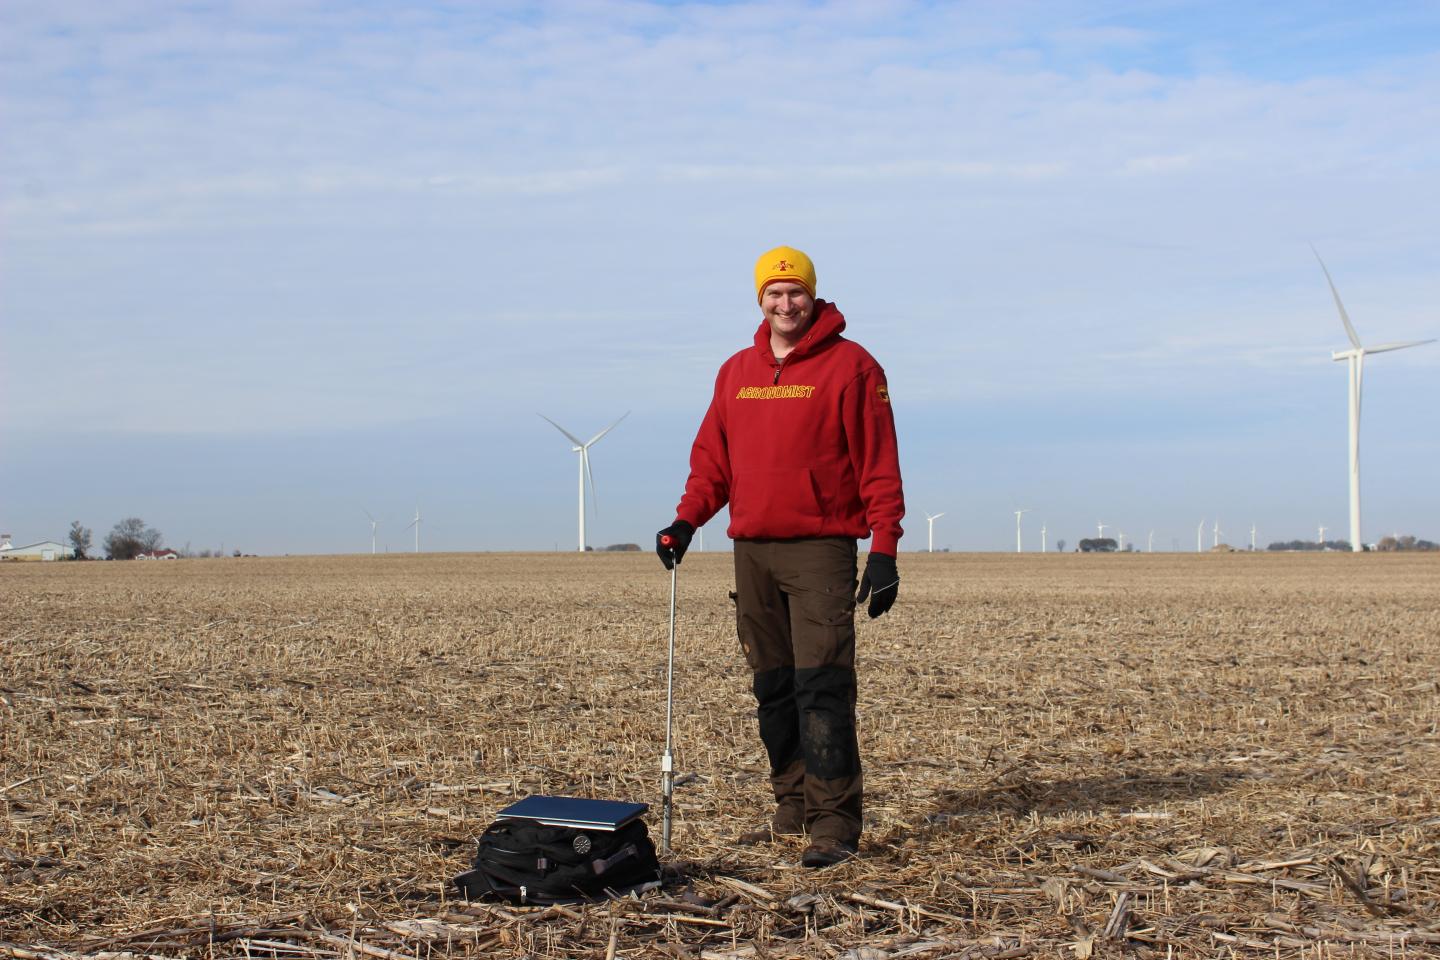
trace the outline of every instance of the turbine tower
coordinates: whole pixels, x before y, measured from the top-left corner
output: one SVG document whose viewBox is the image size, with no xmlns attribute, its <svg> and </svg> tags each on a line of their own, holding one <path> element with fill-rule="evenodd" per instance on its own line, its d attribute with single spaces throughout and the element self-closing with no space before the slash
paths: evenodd
<svg viewBox="0 0 1440 960">
<path fill-rule="evenodd" d="M 1435 342 L 1434 339 L 1388 343 L 1372 347 L 1363 346 L 1351 322 L 1325 265 L 1312 244 L 1312 249 L 1325 275 L 1351 347 L 1345 350 L 1331 352 L 1333 361 L 1347 360 L 1349 377 L 1348 394 L 1349 422 L 1349 512 L 1351 547 L 1356 553 L 1364 549 L 1361 535 L 1360 494 L 1359 433 L 1364 360 L 1367 354 L 1393 351 Z"/>
<path fill-rule="evenodd" d="M 934 515 L 926 514 L 928 529 L 928 552 L 933 553 L 933 529 L 934 521 L 945 515 L 943 511 Z"/>
<path fill-rule="evenodd" d="M 1097 539 L 1103 539 L 1103 532 L 1107 525 L 1103 523 L 1097 523 Z"/>
<path fill-rule="evenodd" d="M 379 522 L 362 507 L 362 510 L 370 521 L 372 536 L 372 555 L 376 554 L 376 528 Z"/>
<path fill-rule="evenodd" d="M 1197 527 L 1197 552 L 1203 552 L 1203 542 L 1204 522 L 1202 518 Z"/>
<path fill-rule="evenodd" d="M 422 522 L 421 514 L 419 506 L 417 501 L 417 504 L 414 518 L 406 529 L 413 527 L 415 532 L 415 541 L 414 552 L 418 554 L 419 550 L 419 546 L 420 526 Z"/>
<path fill-rule="evenodd" d="M 1042 520 L 1041 537 L 1042 554 L 1048 552 L 1047 543 L 1047 525 Z"/>
<path fill-rule="evenodd" d="M 1213 532 L 1213 536 L 1212 547 L 1218 547 L 1221 531 L 1218 525 L 1218 518 L 1214 521 Z"/>
<path fill-rule="evenodd" d="M 1256 526 L 1252 521 L 1252 526 L 1250 530 L 1250 544 L 1251 552 L 1256 552 Z"/>
<path fill-rule="evenodd" d="M 587 476 L 590 482 L 592 507 L 596 497 L 588 453 L 589 448 L 597 442 L 628 416 L 628 411 L 585 443 L 549 418 L 539 414 L 575 445 L 571 449 L 578 454 L 579 486 L 578 509 L 578 551 L 584 553 L 586 548 L 586 508 L 585 487 Z"/>
<path fill-rule="evenodd" d="M 1325 551 L 1325 534 L 1327 529 L 1324 525 L 1320 525 L 1318 530 L 1319 542 L 1320 551 Z"/>
<path fill-rule="evenodd" d="M 1016 520 L 1016 543 L 1017 553 L 1023 552 L 1021 536 L 1021 518 L 1024 512 L 1030 512 L 1030 508 L 1027 508 L 1014 511 Z"/>
<path fill-rule="evenodd" d="M 1153 529 L 1149 531 L 1148 538 L 1148 548 L 1147 552 L 1153 553 L 1154 533 Z"/>
</svg>

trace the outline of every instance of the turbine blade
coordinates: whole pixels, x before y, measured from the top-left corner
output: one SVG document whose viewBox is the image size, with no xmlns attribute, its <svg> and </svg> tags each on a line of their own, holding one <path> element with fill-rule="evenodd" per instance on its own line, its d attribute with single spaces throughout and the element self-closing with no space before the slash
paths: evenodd
<svg viewBox="0 0 1440 960">
<path fill-rule="evenodd" d="M 541 417 L 553 426 L 577 446 L 583 446 L 582 442 L 572 434 L 567 431 L 549 418 L 537 413 Z"/>
<path fill-rule="evenodd" d="M 1348 338 L 1354 347 L 1362 349 L 1362 345 L 1344 307 L 1326 266 L 1312 243 L 1311 248 L 1321 266 L 1325 276 L 1346 331 Z"/>
<path fill-rule="evenodd" d="M 610 431 L 628 416 L 630 411 L 628 411 L 611 424 L 590 439 L 584 446 L 589 446 L 595 443 Z"/>
<path fill-rule="evenodd" d="M 937 519 L 944 516 L 945 514 L 946 513 L 942 512 L 937 514 L 931 519 Z"/>
<path fill-rule="evenodd" d="M 365 510 L 362 506 L 362 511 L 372 523 L 376 522 L 372 515 L 369 514 L 368 510 Z"/>
<path fill-rule="evenodd" d="M 1364 348 L 1364 353 L 1372 353 L 1385 352 L 1423 345 L 1436 342 L 1433 338 L 1428 340 L 1416 341 L 1396 342 L 1383 344 L 1373 347 Z"/>
</svg>

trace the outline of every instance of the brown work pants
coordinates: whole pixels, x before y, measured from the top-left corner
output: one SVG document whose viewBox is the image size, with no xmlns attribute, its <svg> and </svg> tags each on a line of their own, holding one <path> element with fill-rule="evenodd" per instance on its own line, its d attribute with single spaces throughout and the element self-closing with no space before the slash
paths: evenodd
<svg viewBox="0 0 1440 960">
<path fill-rule="evenodd" d="M 804 824 L 811 836 L 858 844 L 862 822 L 862 777 L 856 729 L 855 629 L 854 620 L 857 562 L 857 543 L 851 538 L 832 537 L 795 540 L 738 540 L 735 545 L 738 638 L 753 674 L 760 735 L 769 755 L 772 786 L 777 803 L 777 824 Z"/>
</svg>

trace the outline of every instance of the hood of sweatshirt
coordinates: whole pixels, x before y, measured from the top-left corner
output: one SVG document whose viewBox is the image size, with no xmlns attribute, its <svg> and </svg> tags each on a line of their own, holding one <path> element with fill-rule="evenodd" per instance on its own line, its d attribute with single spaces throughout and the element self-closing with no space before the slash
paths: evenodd
<svg viewBox="0 0 1440 960">
<path fill-rule="evenodd" d="M 805 335 L 786 358 L 787 363 L 802 356 L 815 353 L 833 343 L 845 328 L 846 324 L 844 316 L 833 303 L 818 298 L 814 303 L 814 311 L 811 323 Z M 764 362 L 772 365 L 776 363 L 770 344 L 770 327 L 768 321 L 762 319 L 754 338 L 755 346 Z"/>
</svg>

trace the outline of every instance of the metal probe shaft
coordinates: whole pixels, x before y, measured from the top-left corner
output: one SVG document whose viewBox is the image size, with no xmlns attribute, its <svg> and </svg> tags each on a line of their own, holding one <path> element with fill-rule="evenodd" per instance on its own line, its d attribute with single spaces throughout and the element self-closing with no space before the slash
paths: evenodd
<svg viewBox="0 0 1440 960">
<path fill-rule="evenodd" d="M 672 749 L 674 666 L 675 646 L 676 589 L 678 562 L 671 566 L 671 581 L 669 619 L 669 636 L 667 670 L 667 685 L 665 747 L 662 759 L 662 850 L 668 853 L 671 849 L 672 803 L 674 776 Z"/>
</svg>

